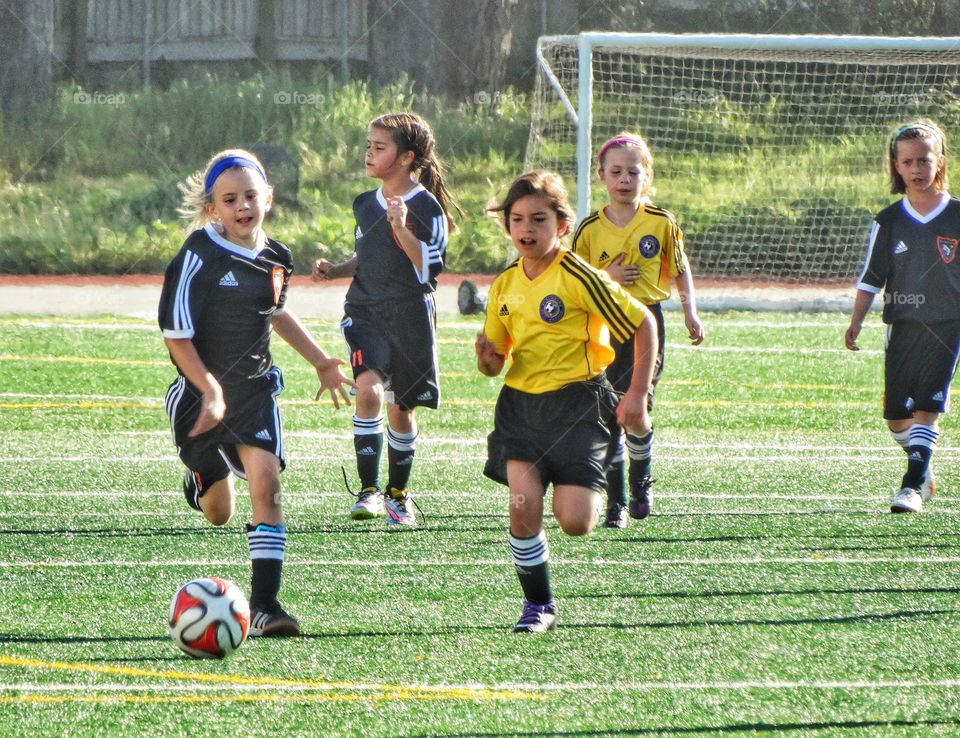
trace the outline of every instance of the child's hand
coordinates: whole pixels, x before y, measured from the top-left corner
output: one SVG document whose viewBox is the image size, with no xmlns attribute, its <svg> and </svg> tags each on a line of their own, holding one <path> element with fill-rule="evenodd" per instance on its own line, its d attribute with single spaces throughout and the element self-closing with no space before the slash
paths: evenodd
<svg viewBox="0 0 960 738">
<path fill-rule="evenodd" d="M 705 337 L 705 329 L 697 314 L 692 314 L 685 317 L 685 323 L 692 345 L 700 345 L 703 341 Z"/>
<path fill-rule="evenodd" d="M 328 279 L 328 274 L 334 265 L 333 263 L 325 259 L 319 259 L 314 262 L 312 269 L 311 275 L 312 281 L 323 281 Z"/>
<path fill-rule="evenodd" d="M 478 369 L 487 376 L 497 376 L 503 368 L 505 361 L 505 357 L 497 352 L 493 344 L 486 336 L 483 331 L 479 331 L 475 343 L 475 349 L 478 359 Z"/>
<path fill-rule="evenodd" d="M 846 348 L 852 351 L 859 351 L 860 349 L 856 342 L 862 328 L 862 324 L 852 322 L 845 333 L 845 344 Z"/>
<path fill-rule="evenodd" d="M 477 335 L 475 343 L 475 350 L 479 359 L 489 359 L 495 357 L 497 353 L 493 345 L 486 336 L 482 330 Z"/>
<path fill-rule="evenodd" d="M 402 229 L 405 225 L 407 213 L 407 207 L 403 198 L 398 197 L 394 197 L 387 200 L 388 207 L 386 213 L 387 219 L 393 230 L 397 230 Z"/>
<path fill-rule="evenodd" d="M 647 407 L 647 397 L 645 393 L 628 391 L 622 397 L 616 408 L 616 415 L 618 423 L 626 430 L 635 435 L 645 435 L 652 427 Z"/>
<path fill-rule="evenodd" d="M 635 283 L 639 279 L 640 271 L 636 265 L 623 263 L 626 257 L 626 253 L 621 253 L 611 261 L 606 270 L 612 279 L 623 286 L 629 286 Z"/>
<path fill-rule="evenodd" d="M 340 368 L 344 363 L 341 359 L 331 358 L 315 366 L 320 382 L 320 387 L 314 399 L 318 402 L 325 391 L 329 391 L 335 408 L 340 409 L 338 392 L 347 406 L 351 405 L 345 385 L 357 389 L 357 385 L 354 381 L 343 375 Z"/>
<path fill-rule="evenodd" d="M 196 437 L 216 427 L 222 420 L 225 414 L 226 407 L 220 386 L 216 385 L 204 392 L 201 398 L 201 410 L 196 422 L 189 432 L 187 437 Z"/>
</svg>

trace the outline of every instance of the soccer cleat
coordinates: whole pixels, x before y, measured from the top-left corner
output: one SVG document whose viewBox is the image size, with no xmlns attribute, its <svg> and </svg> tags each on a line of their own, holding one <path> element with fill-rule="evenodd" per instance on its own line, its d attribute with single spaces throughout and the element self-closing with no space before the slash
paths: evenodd
<svg viewBox="0 0 960 738">
<path fill-rule="evenodd" d="M 936 479 L 932 467 L 928 467 L 928 469 L 920 488 L 919 489 L 919 493 L 923 502 L 929 501 L 936 494 Z"/>
<path fill-rule="evenodd" d="M 515 632 L 532 633 L 543 633 L 555 629 L 558 617 L 557 608 L 553 601 L 545 604 L 535 604 L 525 599 L 522 615 L 512 630 Z"/>
<path fill-rule="evenodd" d="M 904 513 L 921 512 L 923 507 L 923 500 L 919 491 L 906 487 L 898 491 L 893 498 L 890 509 L 892 513 Z"/>
<path fill-rule="evenodd" d="M 375 487 L 369 487 L 363 489 L 357 498 L 357 502 L 352 507 L 350 511 L 350 517 L 355 520 L 361 520 L 370 519 L 384 515 L 384 503 L 382 491 Z"/>
<path fill-rule="evenodd" d="M 637 487 L 631 491 L 629 503 L 629 512 L 631 518 L 638 519 L 643 519 L 649 516 L 652 511 L 652 485 L 656 480 L 650 478 L 650 476 L 644 476 L 640 481 Z"/>
<path fill-rule="evenodd" d="M 195 510 L 202 511 L 199 502 L 201 494 L 196 475 L 188 469 L 185 473 L 183 481 L 183 491 L 188 505 Z"/>
<path fill-rule="evenodd" d="M 603 524 L 605 528 L 613 528 L 624 529 L 629 526 L 629 520 L 627 508 L 625 505 L 618 503 L 612 503 L 607 508 L 605 520 Z"/>
<path fill-rule="evenodd" d="M 285 612 L 278 602 L 275 600 L 270 606 L 263 608 L 251 606 L 250 623 L 248 634 L 251 637 L 295 637 L 300 635 L 300 627 L 298 621 L 292 616 Z"/>
<path fill-rule="evenodd" d="M 390 487 L 385 500 L 387 526 L 398 526 L 399 529 L 416 527 L 416 519 L 413 510 L 413 501 L 410 495 L 404 490 L 400 490 Z"/>
</svg>

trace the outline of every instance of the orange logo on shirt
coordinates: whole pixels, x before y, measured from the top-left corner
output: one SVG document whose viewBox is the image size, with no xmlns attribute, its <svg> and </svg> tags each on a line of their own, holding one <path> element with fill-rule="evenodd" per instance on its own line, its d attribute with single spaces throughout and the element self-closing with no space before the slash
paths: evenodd
<svg viewBox="0 0 960 738">
<path fill-rule="evenodd" d="M 942 260 L 946 264 L 950 264 L 955 258 L 958 246 L 958 239 L 950 238 L 942 236 L 937 236 L 937 248 Z"/>
<path fill-rule="evenodd" d="M 272 271 L 272 278 L 274 297 L 274 303 L 278 305 L 283 289 L 285 277 L 285 271 L 283 267 L 274 267 Z"/>
</svg>

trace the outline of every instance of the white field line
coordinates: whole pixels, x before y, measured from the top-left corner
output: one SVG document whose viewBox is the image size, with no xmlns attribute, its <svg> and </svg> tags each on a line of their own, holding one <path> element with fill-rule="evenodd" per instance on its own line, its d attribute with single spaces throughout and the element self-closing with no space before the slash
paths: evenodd
<svg viewBox="0 0 960 738">
<path fill-rule="evenodd" d="M 599 558 L 588 559 L 550 558 L 551 566 L 604 567 L 699 566 L 760 566 L 783 565 L 814 566 L 860 566 L 873 564 L 960 565 L 960 556 L 828 556 L 824 554 L 811 554 L 807 556 L 646 559 L 619 559 Z M 141 561 L 112 559 L 82 561 L 60 560 L 18 561 L 0 562 L 0 569 L 21 569 L 48 568 L 52 569 L 101 568 L 140 568 L 151 569 L 197 567 L 224 567 L 237 566 L 238 560 L 185 559 L 181 560 L 149 560 Z M 349 567 L 365 569 L 375 569 L 395 567 L 413 568 L 476 567 L 513 567 L 506 551 L 503 558 L 458 560 L 454 559 L 430 559 L 379 561 L 350 559 L 301 559 L 289 558 L 284 561 L 284 567 Z"/>
<path fill-rule="evenodd" d="M 681 682 L 677 681 L 629 682 L 516 683 L 482 684 L 433 684 L 419 683 L 390 685 L 390 689 L 470 691 L 481 690 L 512 692 L 554 692 L 587 691 L 610 692 L 660 690 L 708 691 L 712 690 L 731 691 L 764 689 L 773 690 L 869 690 L 937 688 L 952 689 L 960 687 L 960 679 L 924 680 L 870 680 L 762 680 Z M 0 683 L 0 692 L 59 693 L 82 692 L 190 693 L 195 692 L 309 692 L 341 690 L 347 686 L 336 686 L 301 684 L 249 684 L 241 683 L 207 684 L 200 683 L 164 684 L 99 683 L 93 684 L 8 684 Z M 385 690 L 383 685 L 356 683 L 348 687 L 355 690 Z"/>
</svg>

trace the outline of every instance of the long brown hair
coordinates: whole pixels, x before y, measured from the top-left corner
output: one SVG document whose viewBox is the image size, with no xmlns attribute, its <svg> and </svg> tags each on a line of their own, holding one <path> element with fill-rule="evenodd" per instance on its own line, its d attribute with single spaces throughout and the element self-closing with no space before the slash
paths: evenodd
<svg viewBox="0 0 960 738">
<path fill-rule="evenodd" d="M 413 113 L 388 113 L 378 117 L 369 124 L 371 128 L 379 128 L 389 133 L 398 149 L 398 153 L 412 152 L 414 156 L 411 166 L 411 171 L 419 171 L 419 182 L 435 197 L 447 218 L 450 232 L 457 232 L 457 227 L 450 214 L 450 209 L 455 210 L 462 218 L 463 212 L 453 199 L 445 184 L 445 173 L 442 163 L 436 153 L 436 142 L 429 124 L 419 116 Z"/>
</svg>

